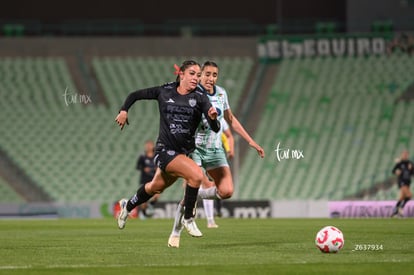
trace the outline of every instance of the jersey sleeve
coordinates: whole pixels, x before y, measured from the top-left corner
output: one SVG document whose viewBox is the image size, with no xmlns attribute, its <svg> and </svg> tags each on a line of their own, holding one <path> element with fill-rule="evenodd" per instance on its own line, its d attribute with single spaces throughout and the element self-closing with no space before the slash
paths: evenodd
<svg viewBox="0 0 414 275">
<path fill-rule="evenodd" d="M 120 110 L 124 111 L 128 111 L 131 106 L 138 100 L 142 100 L 147 99 L 145 100 L 157 99 L 159 95 L 160 91 L 160 87 L 156 86 L 158 87 L 154 87 L 145 89 L 138 90 L 129 94 L 122 105 Z"/>
<path fill-rule="evenodd" d="M 224 106 L 224 111 L 230 109 L 230 105 L 228 99 L 227 93 L 223 88 L 224 94 L 224 101 L 223 108 Z"/>
<path fill-rule="evenodd" d="M 208 111 L 212 106 L 212 105 L 208 98 L 205 94 L 200 94 L 201 102 L 202 113 L 203 113 L 211 129 L 215 132 L 219 132 L 221 125 L 218 119 L 213 120 L 209 117 L 208 112 Z"/>
<path fill-rule="evenodd" d="M 220 120 L 221 126 L 222 126 L 222 130 L 225 131 L 229 129 L 229 126 L 225 119 L 224 118 Z"/>
</svg>

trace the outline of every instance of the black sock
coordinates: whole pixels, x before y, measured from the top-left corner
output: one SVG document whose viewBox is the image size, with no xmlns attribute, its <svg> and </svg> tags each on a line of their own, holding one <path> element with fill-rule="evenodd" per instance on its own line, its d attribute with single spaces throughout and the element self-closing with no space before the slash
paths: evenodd
<svg viewBox="0 0 414 275">
<path fill-rule="evenodd" d="M 187 183 L 184 199 L 184 208 L 185 212 L 184 213 L 184 219 L 189 219 L 193 217 L 193 210 L 194 210 L 197 199 L 198 192 L 199 188 L 194 188 L 190 186 Z"/>
<path fill-rule="evenodd" d="M 401 208 L 404 208 L 405 204 L 411 199 L 409 198 L 405 198 L 400 205 Z"/>
<path fill-rule="evenodd" d="M 136 194 L 129 200 L 126 207 L 128 212 L 129 212 L 135 208 L 137 206 L 149 200 L 153 195 L 148 194 L 145 190 L 145 185 L 141 185 Z"/>
<path fill-rule="evenodd" d="M 153 200 L 149 202 L 153 207 L 155 205 L 157 201 L 155 200 Z"/>
<path fill-rule="evenodd" d="M 402 200 L 399 200 L 396 205 L 395 207 L 397 208 L 400 207 L 403 202 Z"/>
<path fill-rule="evenodd" d="M 393 214 L 391 215 L 396 215 L 398 212 L 398 210 L 400 206 L 403 202 L 404 201 L 398 201 L 395 207 L 394 206 Z"/>
</svg>

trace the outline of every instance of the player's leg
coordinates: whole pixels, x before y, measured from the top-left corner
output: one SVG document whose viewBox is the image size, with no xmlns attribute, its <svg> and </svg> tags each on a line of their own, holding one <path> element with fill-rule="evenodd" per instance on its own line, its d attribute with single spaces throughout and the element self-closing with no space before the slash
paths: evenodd
<svg viewBox="0 0 414 275">
<path fill-rule="evenodd" d="M 233 193 L 234 189 L 232 176 L 230 168 L 227 166 L 224 166 L 215 168 L 211 169 L 208 169 L 208 173 L 214 181 L 215 186 L 208 188 L 204 189 L 204 188 L 199 191 L 200 198 L 207 199 L 227 199 L 231 197 Z"/>
<path fill-rule="evenodd" d="M 204 199 L 206 212 L 208 224 L 208 227 L 213 228 L 217 227 L 214 218 L 214 201 L 206 201 L 205 199 L 226 199 L 231 197 L 233 193 L 233 182 L 230 168 L 229 167 L 225 153 L 226 152 L 219 150 L 221 151 L 214 151 L 214 153 L 208 153 L 205 161 L 206 165 L 206 169 L 208 174 L 212 180 L 204 181 L 203 187 L 199 191 L 199 197 Z"/>
<path fill-rule="evenodd" d="M 184 214 L 184 199 L 182 199 L 177 205 L 177 209 L 175 210 L 173 227 L 169 238 L 168 239 L 168 247 L 174 247 L 178 248 L 180 245 L 180 237 L 183 226 L 182 222 Z M 207 175 L 205 175 L 202 185 L 205 185 L 205 182 L 210 185 L 208 187 L 214 186 L 214 182 L 209 183 L 209 178 L 208 180 Z M 184 188 L 186 188 L 188 182 L 184 182 Z M 194 209 L 193 212 L 194 214 Z"/>
<path fill-rule="evenodd" d="M 207 188 L 203 188 L 199 190 L 199 197 L 203 198 L 203 202 L 207 202 L 206 207 L 205 205 L 208 227 L 211 228 L 218 228 L 217 224 L 215 223 L 214 214 L 214 200 L 218 200 L 230 198 L 232 195 L 234 190 L 232 177 L 231 172 L 228 166 L 223 166 L 208 170 L 208 174 L 210 175 L 214 182 L 215 186 Z"/>
<path fill-rule="evenodd" d="M 412 195 L 411 191 L 410 190 L 410 186 L 407 184 L 405 184 L 401 186 L 402 198 L 402 203 L 400 205 L 400 210 L 399 212 L 400 216 L 403 216 L 403 209 L 406 203 L 411 199 Z"/>
<path fill-rule="evenodd" d="M 177 155 L 168 165 L 166 168 L 167 172 L 177 177 L 181 177 L 185 179 L 187 183 L 185 187 L 184 204 L 184 217 L 182 221 L 183 226 L 185 227 L 188 233 L 194 237 L 201 237 L 202 235 L 196 224 L 194 220 L 194 215 L 193 211 L 196 203 L 198 191 L 203 179 L 203 173 L 201 169 L 193 160 L 186 156 L 182 155 Z"/>
<path fill-rule="evenodd" d="M 207 227 L 210 228 L 217 228 L 218 226 L 215 221 L 214 216 L 214 200 L 212 199 L 203 199 L 203 207 L 206 217 L 207 223 Z M 202 185 L 199 191 L 200 194 L 200 190 L 204 190 L 213 187 L 215 187 L 215 183 L 205 174 Z"/>
<path fill-rule="evenodd" d="M 180 237 L 183 227 L 182 221 L 184 214 L 184 198 L 178 202 L 174 217 L 174 221 L 171 234 L 170 235 L 168 241 L 168 247 L 173 247 L 178 248 L 180 243 Z M 197 166 L 201 167 L 202 163 L 202 157 L 196 149 L 190 156 L 193 161 L 197 164 Z M 187 184 L 186 180 L 183 184 L 184 190 L 186 189 Z M 185 195 L 185 191 L 183 196 L 184 197 Z"/>
<path fill-rule="evenodd" d="M 403 186 L 405 185 L 401 182 L 398 182 L 399 190 L 399 198 L 395 206 L 392 214 L 391 217 L 396 217 L 397 215 L 401 215 L 402 209 L 401 211 L 401 206 L 404 201 L 405 196 Z"/>
<path fill-rule="evenodd" d="M 178 204 L 175 212 L 174 219 L 173 228 L 168 240 L 168 247 L 173 247 L 178 248 L 180 243 L 180 237 L 183 227 L 182 223 L 182 219 L 184 214 L 184 205 L 183 207 L 184 202 L 182 199 Z"/>
<path fill-rule="evenodd" d="M 226 199 L 231 197 L 233 193 L 233 183 L 231 171 L 224 150 L 217 150 L 212 153 L 208 152 L 205 162 L 205 168 L 209 175 L 212 179 L 215 185 L 214 187 L 206 188 L 199 191 L 200 198 L 207 199 Z"/>
<path fill-rule="evenodd" d="M 203 206 L 205 213 L 207 221 L 207 227 L 210 228 L 218 228 L 218 226 L 216 222 L 215 223 L 214 212 L 214 200 L 212 199 L 203 199 Z"/>
<path fill-rule="evenodd" d="M 124 228 L 129 212 L 136 207 L 148 201 L 154 194 L 160 193 L 176 181 L 177 177 L 168 174 L 164 172 L 158 167 L 152 181 L 144 185 L 141 185 L 136 194 L 133 195 L 129 200 L 123 199 L 120 202 L 121 209 L 120 213 L 118 217 L 118 226 L 121 230 Z"/>
</svg>

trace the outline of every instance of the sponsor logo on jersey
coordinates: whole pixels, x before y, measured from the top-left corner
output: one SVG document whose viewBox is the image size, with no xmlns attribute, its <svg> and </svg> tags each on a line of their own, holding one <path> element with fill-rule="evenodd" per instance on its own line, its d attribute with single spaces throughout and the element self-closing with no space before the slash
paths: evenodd
<svg viewBox="0 0 414 275">
<path fill-rule="evenodd" d="M 222 113 L 222 110 L 220 108 L 216 107 L 215 106 L 218 116 L 220 117 Z"/>
<path fill-rule="evenodd" d="M 169 98 L 170 99 L 165 102 L 167 103 L 175 103 L 175 101 L 173 99 Z"/>
</svg>

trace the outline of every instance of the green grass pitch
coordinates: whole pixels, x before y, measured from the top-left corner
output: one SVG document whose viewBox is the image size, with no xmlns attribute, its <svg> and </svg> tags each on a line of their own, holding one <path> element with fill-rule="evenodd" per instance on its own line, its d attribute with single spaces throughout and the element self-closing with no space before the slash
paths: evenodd
<svg viewBox="0 0 414 275">
<path fill-rule="evenodd" d="M 168 248 L 167 241 L 172 225 L 172 220 L 129 220 L 125 229 L 118 230 L 115 219 L 59 219 L 57 220 L 0 220 L 0 274 L 185 274 L 361 274 L 405 274 L 414 268 L 414 219 L 217 219 L 220 227 L 216 229 L 206 229 L 204 220 L 198 220 L 198 225 L 205 235 L 201 238 L 192 238 L 183 231 L 180 249 Z M 314 240 L 317 231 L 325 225 L 335 225 L 343 231 L 345 239 L 345 247 L 338 254 L 323 254 L 315 247 Z M 369 250 L 369 245 L 376 245 L 383 249 Z"/>
</svg>

